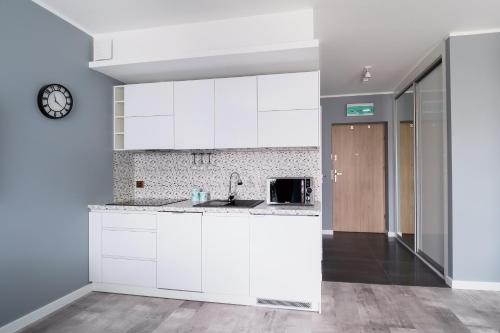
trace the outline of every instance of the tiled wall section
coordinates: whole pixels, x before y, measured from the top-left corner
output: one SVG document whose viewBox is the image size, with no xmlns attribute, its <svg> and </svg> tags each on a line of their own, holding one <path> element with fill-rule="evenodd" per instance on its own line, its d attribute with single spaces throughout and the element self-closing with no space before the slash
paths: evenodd
<svg viewBox="0 0 500 333">
<path fill-rule="evenodd" d="M 265 199 L 266 193 L 266 178 L 273 177 L 308 176 L 313 177 L 314 195 L 314 200 L 321 201 L 321 186 L 320 153 L 318 149 L 285 150 L 266 149 L 266 150 L 232 151 L 218 151 L 213 153 L 211 157 L 212 165 L 208 164 L 208 154 L 204 158 L 204 164 L 200 167 L 200 156 L 197 160 L 197 165 L 193 164 L 193 157 L 190 152 L 114 152 L 114 190 L 115 200 L 125 200 L 133 198 L 190 198 L 191 189 L 195 186 L 199 186 L 204 190 L 210 192 L 213 199 L 226 198 L 228 193 L 229 176 L 234 170 L 241 175 L 243 185 L 237 187 L 238 199 Z M 144 180 L 146 186 L 142 189 L 136 189 L 133 184 L 137 180 Z"/>
</svg>

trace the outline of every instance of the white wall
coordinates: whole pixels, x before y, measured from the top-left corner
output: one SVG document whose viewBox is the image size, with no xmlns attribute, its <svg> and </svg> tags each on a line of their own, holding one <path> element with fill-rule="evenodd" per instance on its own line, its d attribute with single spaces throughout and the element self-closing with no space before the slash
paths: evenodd
<svg viewBox="0 0 500 333">
<path fill-rule="evenodd" d="M 113 39 L 113 60 L 117 63 L 129 63 L 174 58 L 181 56 L 202 54 L 208 51 L 242 48 L 313 40 L 314 36 L 313 17 L 313 9 L 292 12 L 239 18 L 161 27 L 150 29 L 117 32 L 95 35 L 94 40 Z"/>
</svg>

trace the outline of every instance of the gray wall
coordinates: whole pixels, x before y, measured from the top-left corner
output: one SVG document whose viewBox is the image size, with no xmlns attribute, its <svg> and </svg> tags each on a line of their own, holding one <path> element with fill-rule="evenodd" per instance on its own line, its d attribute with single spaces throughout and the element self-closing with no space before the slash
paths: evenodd
<svg viewBox="0 0 500 333">
<path fill-rule="evenodd" d="M 0 234 L 0 326 L 36 309 L 81 287 L 88 283 L 88 239 L 87 204 L 112 200 L 112 90 L 113 80 L 88 69 L 88 62 L 91 56 L 91 38 L 28 0 L 1 0 L 0 5 Z M 61 120 L 50 120 L 38 112 L 36 98 L 40 86 L 52 82 L 62 83 L 72 91 L 76 104 L 69 116 Z"/>
<path fill-rule="evenodd" d="M 388 208 L 387 212 L 388 220 L 388 231 L 395 231 L 394 220 L 394 183 L 395 179 L 394 175 L 393 126 L 393 106 L 394 96 L 390 94 L 386 95 L 373 95 L 342 97 L 321 98 L 322 114 L 322 158 L 323 180 L 322 199 L 323 229 L 328 230 L 332 230 L 332 189 L 330 177 L 331 161 L 330 157 L 331 151 L 331 124 L 367 123 L 382 122 L 387 122 L 387 140 L 388 144 L 387 151 L 388 186 L 387 190 L 388 196 Z M 375 116 L 353 117 L 346 117 L 346 104 L 350 103 L 374 103 L 375 111 Z"/>
<path fill-rule="evenodd" d="M 462 280 L 500 282 L 500 134 L 500 113 L 498 109 L 500 88 L 500 33 L 491 34 L 451 37 L 449 41 L 449 100 L 451 108 L 450 114 L 452 177 L 452 193 L 453 201 L 452 212 L 453 280 Z"/>
</svg>

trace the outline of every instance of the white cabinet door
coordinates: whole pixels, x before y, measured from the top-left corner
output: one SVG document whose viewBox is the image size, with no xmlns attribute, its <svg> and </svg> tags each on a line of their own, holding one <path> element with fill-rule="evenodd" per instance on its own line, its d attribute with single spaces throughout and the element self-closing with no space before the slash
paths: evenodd
<svg viewBox="0 0 500 333">
<path fill-rule="evenodd" d="M 319 72 L 304 72 L 302 73 L 279 74 L 258 76 L 258 111 L 284 110 L 305 109 L 319 109 Z"/>
<path fill-rule="evenodd" d="M 202 240 L 201 229 L 202 213 L 158 213 L 157 263 L 157 288 L 191 291 L 202 291 L 202 262 L 201 244 Z"/>
<path fill-rule="evenodd" d="M 102 213 L 90 212 L 89 215 L 89 282 L 101 282 L 101 259 L 102 253 L 101 249 L 102 221 Z"/>
<path fill-rule="evenodd" d="M 124 88 L 125 95 L 124 106 L 124 114 L 126 117 L 133 116 L 145 116 L 168 115 L 173 115 L 173 82 L 160 82 L 158 83 L 153 83 L 126 85 Z"/>
<path fill-rule="evenodd" d="M 207 149 L 214 148 L 214 80 L 197 80 L 195 81 L 183 81 L 174 83 L 174 103 L 175 125 L 175 149 Z"/>
<path fill-rule="evenodd" d="M 215 148 L 250 148 L 257 147 L 257 78 L 254 76 L 250 77 L 244 77 L 220 79 L 215 79 Z"/>
<path fill-rule="evenodd" d="M 220 294 L 243 295 L 249 295 L 249 216 L 233 216 L 226 214 L 224 215 L 203 215 L 203 222 L 203 292 Z"/>
<path fill-rule="evenodd" d="M 319 217 L 295 216 L 253 216 L 250 221 L 250 293 L 252 297 L 291 301 L 320 301 L 321 295 L 321 227 Z"/>
<path fill-rule="evenodd" d="M 312 110 L 275 111 L 258 112 L 258 141 L 259 147 L 296 147 L 319 146 L 319 111 L 316 109 Z"/>
<path fill-rule="evenodd" d="M 126 117 L 124 120 L 124 150 L 130 150 L 159 149 L 174 149 L 174 125 L 173 116 L 153 116 L 151 117 Z"/>
</svg>

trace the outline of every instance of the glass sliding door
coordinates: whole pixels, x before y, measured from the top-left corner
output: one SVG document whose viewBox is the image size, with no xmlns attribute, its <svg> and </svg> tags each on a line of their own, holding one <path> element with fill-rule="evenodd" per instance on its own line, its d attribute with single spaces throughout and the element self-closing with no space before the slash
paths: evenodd
<svg viewBox="0 0 500 333">
<path fill-rule="evenodd" d="M 417 145 L 417 252 L 438 270 L 443 271 L 444 261 L 444 236 L 447 207 L 446 172 L 446 147 L 447 141 L 446 134 L 446 113 L 444 99 L 443 76 L 443 65 L 439 64 L 435 68 L 416 83 L 416 105 L 417 125 L 416 129 Z"/>
<path fill-rule="evenodd" d="M 414 130 L 415 100 L 414 87 L 412 86 L 396 99 L 397 162 L 398 209 L 397 228 L 398 237 L 409 247 L 415 251 L 415 176 L 414 155 L 415 151 Z"/>
</svg>

